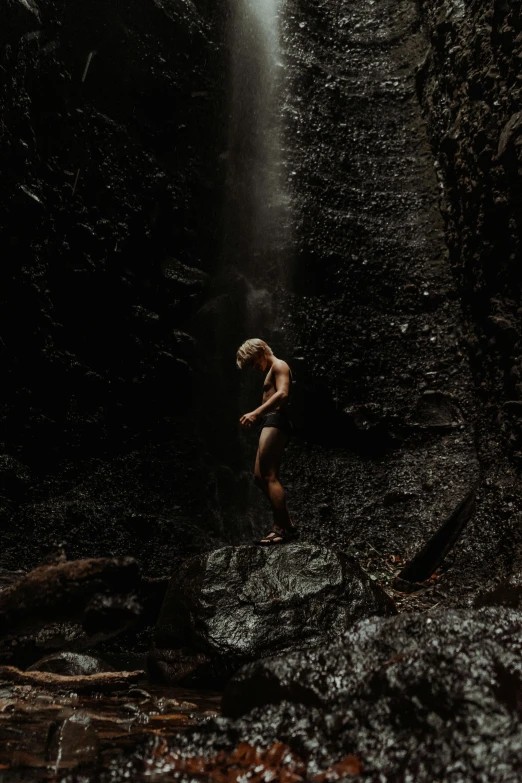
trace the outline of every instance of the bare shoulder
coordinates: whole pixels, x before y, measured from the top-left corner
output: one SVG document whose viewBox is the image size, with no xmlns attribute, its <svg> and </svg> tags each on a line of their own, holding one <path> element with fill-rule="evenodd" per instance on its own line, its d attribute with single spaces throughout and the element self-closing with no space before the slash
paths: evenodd
<svg viewBox="0 0 522 783">
<path fill-rule="evenodd" d="M 288 364 L 284 360 L 276 359 L 273 364 L 273 370 L 278 374 L 290 375 L 290 368 Z"/>
</svg>

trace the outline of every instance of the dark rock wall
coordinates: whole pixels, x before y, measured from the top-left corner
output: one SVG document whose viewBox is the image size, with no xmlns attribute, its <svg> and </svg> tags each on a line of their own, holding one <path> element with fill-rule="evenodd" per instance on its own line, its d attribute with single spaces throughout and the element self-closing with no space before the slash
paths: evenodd
<svg viewBox="0 0 522 783">
<path fill-rule="evenodd" d="M 373 3 L 286 3 L 285 42 L 289 79 L 285 107 L 290 183 L 294 196 L 296 251 L 294 295 L 289 298 L 285 328 L 291 339 L 299 406 L 303 387 L 307 397 L 298 415 L 302 440 L 295 440 L 286 470 L 294 516 L 315 539 L 341 544 L 354 553 L 396 552 L 410 556 L 444 520 L 479 478 L 473 433 L 475 414 L 471 378 L 461 338 L 461 312 L 449 265 L 433 161 L 415 90 L 415 67 L 424 55 L 426 45 L 415 3 L 381 1 Z"/>
<path fill-rule="evenodd" d="M 195 340 L 186 327 L 203 300 L 214 260 L 222 172 L 218 162 L 224 134 L 224 68 L 220 11 L 214 3 L 141 0 L 117 2 L 43 0 L 30 3 L 8 0 L 0 12 L 1 141 L 0 227 L 3 390 L 2 407 L 4 523 L 3 559 L 10 564 L 30 566 L 55 542 L 64 542 L 71 556 L 132 552 L 154 567 L 171 562 L 172 554 L 201 548 L 197 521 L 205 515 L 206 536 L 212 532 L 213 487 L 194 425 L 191 401 L 202 367 Z"/>
<path fill-rule="evenodd" d="M 520 6 L 517 2 L 444 2 L 424 0 L 419 4 L 429 46 L 417 72 L 417 88 L 435 158 L 451 266 L 462 308 L 464 341 L 480 403 L 477 444 L 484 477 L 481 528 L 495 533 L 490 537 L 491 548 L 516 572 L 520 567 L 520 487 L 519 476 L 522 424 L 520 370 L 521 331 L 520 288 L 520 205 L 521 143 L 519 114 L 521 91 L 522 21 Z M 488 566 L 495 572 L 495 554 Z"/>
<path fill-rule="evenodd" d="M 522 369 L 520 355 L 522 343 L 521 276 L 521 228 L 522 120 L 520 103 L 522 95 L 522 14 L 519 2 L 507 0 L 491 2 L 448 2 L 436 0 L 423 0 L 421 5 L 430 47 L 418 75 L 418 87 L 438 165 L 438 172 L 452 268 L 458 283 L 466 321 L 466 337 L 475 380 L 492 421 L 498 426 L 515 462 L 522 458 Z"/>
</svg>

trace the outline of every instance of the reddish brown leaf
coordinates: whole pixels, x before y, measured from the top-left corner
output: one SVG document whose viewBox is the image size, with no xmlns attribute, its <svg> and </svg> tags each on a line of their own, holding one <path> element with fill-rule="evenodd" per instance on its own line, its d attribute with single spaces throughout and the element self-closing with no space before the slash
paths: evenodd
<svg viewBox="0 0 522 783">
<path fill-rule="evenodd" d="M 324 772 L 313 776 L 312 780 L 316 783 L 328 783 L 340 780 L 349 775 L 360 775 L 363 770 L 362 764 L 354 755 L 350 755 L 334 765 Z"/>
</svg>

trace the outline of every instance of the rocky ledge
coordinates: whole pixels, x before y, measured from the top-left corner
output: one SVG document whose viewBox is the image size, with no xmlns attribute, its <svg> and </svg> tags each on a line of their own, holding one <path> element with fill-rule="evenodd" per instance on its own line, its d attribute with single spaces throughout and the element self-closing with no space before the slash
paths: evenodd
<svg viewBox="0 0 522 783">
<path fill-rule="evenodd" d="M 153 740 L 155 751 L 144 754 L 149 760 L 148 772 L 177 772 L 177 779 L 188 780 L 194 769 L 189 762 L 198 760 L 200 770 L 207 773 L 232 758 L 257 781 L 254 761 L 260 768 L 277 767 L 280 780 L 353 780 L 431 783 L 435 780 L 447 783 L 514 781 L 519 780 L 520 706 L 522 695 L 522 615 L 519 610 L 496 607 L 461 610 L 363 620 L 335 644 L 290 653 L 248 665 L 233 678 L 226 689 L 223 706 L 230 717 L 213 719 L 180 737 L 171 747 Z M 126 762 L 129 774 L 140 775 L 139 754 Z"/>
</svg>

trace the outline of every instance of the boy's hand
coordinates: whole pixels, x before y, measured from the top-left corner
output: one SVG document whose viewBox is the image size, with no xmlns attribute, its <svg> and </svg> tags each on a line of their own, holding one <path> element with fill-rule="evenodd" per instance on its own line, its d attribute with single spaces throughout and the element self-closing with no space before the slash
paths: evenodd
<svg viewBox="0 0 522 783">
<path fill-rule="evenodd" d="M 240 419 L 240 424 L 244 427 L 249 428 L 256 422 L 259 416 L 256 412 L 251 412 L 243 415 Z"/>
</svg>

